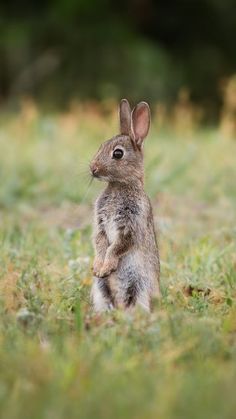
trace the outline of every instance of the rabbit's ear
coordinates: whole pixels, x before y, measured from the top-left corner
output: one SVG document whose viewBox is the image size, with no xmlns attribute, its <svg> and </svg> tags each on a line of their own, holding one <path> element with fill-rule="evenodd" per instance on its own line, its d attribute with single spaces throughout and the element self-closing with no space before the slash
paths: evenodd
<svg viewBox="0 0 236 419">
<path fill-rule="evenodd" d="M 134 139 L 136 143 L 139 147 L 141 147 L 144 139 L 147 135 L 149 130 L 150 124 L 150 110 L 149 105 L 145 102 L 140 102 L 140 103 L 136 105 L 132 112 L 132 127 Z"/>
<path fill-rule="evenodd" d="M 119 111 L 120 127 L 120 133 L 124 135 L 129 135 L 131 130 L 131 111 L 130 106 L 128 100 L 124 99 L 122 99 L 120 103 Z"/>
</svg>

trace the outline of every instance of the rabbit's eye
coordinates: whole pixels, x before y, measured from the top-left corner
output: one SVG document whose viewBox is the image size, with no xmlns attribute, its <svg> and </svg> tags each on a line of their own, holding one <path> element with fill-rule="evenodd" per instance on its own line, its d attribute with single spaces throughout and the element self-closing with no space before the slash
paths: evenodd
<svg viewBox="0 0 236 419">
<path fill-rule="evenodd" d="M 123 157 L 124 153 L 122 149 L 115 149 L 113 153 L 112 158 L 117 159 L 121 159 Z"/>
</svg>

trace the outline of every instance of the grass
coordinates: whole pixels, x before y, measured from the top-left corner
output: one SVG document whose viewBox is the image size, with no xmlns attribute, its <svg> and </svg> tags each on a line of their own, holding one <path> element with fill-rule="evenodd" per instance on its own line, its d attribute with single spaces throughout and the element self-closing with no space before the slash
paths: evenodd
<svg viewBox="0 0 236 419">
<path fill-rule="evenodd" d="M 236 383 L 236 234 L 235 222 L 236 200 L 236 143 L 222 138 L 216 130 L 204 130 L 181 138 L 169 130 L 159 132 L 154 125 L 146 144 L 146 188 L 152 200 L 159 233 L 162 270 L 162 287 L 163 297 L 150 316 L 138 311 L 134 315 L 117 312 L 98 317 L 91 312 L 89 297 L 93 251 L 91 244 L 91 222 L 92 202 L 103 185 L 95 182 L 88 189 L 87 164 L 101 142 L 116 133 L 116 115 L 100 116 L 95 110 L 73 111 L 64 114 L 44 115 L 32 106 L 14 115 L 2 115 L 0 122 L 0 238 L 1 242 L 0 263 L 0 407 L 1 417 L 13 419 L 18 418 L 128 418 L 213 419 L 234 418 L 236 409 L 235 387 Z"/>
</svg>

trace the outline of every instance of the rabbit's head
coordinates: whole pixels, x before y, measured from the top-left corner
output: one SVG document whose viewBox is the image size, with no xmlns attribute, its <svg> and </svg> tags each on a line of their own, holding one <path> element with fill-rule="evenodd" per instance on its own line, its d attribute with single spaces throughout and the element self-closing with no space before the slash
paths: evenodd
<svg viewBox="0 0 236 419">
<path fill-rule="evenodd" d="M 120 133 L 102 144 L 92 161 L 90 165 L 90 170 L 93 177 L 109 182 L 130 183 L 137 180 L 143 180 L 143 174 L 144 170 L 143 163 L 143 142 L 148 133 L 150 124 L 150 110 L 148 104 L 145 102 L 141 102 L 131 111 L 129 103 L 126 99 L 123 99 L 120 104 L 119 110 L 120 126 Z"/>
</svg>

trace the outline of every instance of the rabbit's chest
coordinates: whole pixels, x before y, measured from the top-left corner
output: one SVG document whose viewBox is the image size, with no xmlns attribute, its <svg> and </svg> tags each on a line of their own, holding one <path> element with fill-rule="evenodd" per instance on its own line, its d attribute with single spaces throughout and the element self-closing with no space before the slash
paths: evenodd
<svg viewBox="0 0 236 419">
<path fill-rule="evenodd" d="M 103 201 L 103 205 L 98 206 L 97 210 L 98 222 L 99 224 L 105 232 L 107 236 L 109 242 L 111 243 L 115 241 L 117 237 L 119 226 L 118 227 L 117 211 L 112 204 L 108 201 L 104 202 Z"/>
<path fill-rule="evenodd" d="M 118 231 L 117 224 L 114 218 L 112 217 L 108 219 L 104 227 L 108 240 L 111 243 L 115 241 L 117 237 Z"/>
<path fill-rule="evenodd" d="M 106 211 L 106 209 L 105 207 L 101 213 L 100 211 L 99 219 L 102 226 L 107 236 L 109 242 L 111 243 L 116 240 L 118 232 L 118 225 L 115 213 L 111 213 L 111 211 Z"/>
</svg>

